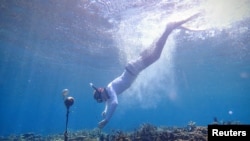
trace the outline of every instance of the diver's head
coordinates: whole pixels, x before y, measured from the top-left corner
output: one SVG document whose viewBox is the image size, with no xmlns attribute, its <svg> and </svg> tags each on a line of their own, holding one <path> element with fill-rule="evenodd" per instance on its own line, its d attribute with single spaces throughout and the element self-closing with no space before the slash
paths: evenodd
<svg viewBox="0 0 250 141">
<path fill-rule="evenodd" d="M 102 103 L 103 101 L 102 95 L 103 89 L 104 88 L 99 88 L 96 90 L 94 90 L 94 95 L 93 93 L 94 98 L 98 103 Z"/>
<path fill-rule="evenodd" d="M 99 103 L 102 103 L 103 102 L 102 93 L 104 90 L 104 88 L 97 88 L 91 83 L 90 82 L 90 86 L 94 89 L 93 96 L 95 100 Z"/>
</svg>

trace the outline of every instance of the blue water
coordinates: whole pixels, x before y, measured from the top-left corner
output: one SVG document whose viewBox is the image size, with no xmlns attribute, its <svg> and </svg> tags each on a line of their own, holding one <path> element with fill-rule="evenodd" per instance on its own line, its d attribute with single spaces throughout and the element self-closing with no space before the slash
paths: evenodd
<svg viewBox="0 0 250 141">
<path fill-rule="evenodd" d="M 86 129 L 93 130 L 101 119 L 101 115 L 104 105 L 98 104 L 93 100 L 92 93 L 88 83 L 92 82 L 99 86 L 106 86 L 109 82 L 122 73 L 124 66 L 129 59 L 139 54 L 138 50 L 145 48 L 144 43 L 150 39 L 153 32 L 148 32 L 158 26 L 153 19 L 162 20 L 175 12 L 193 9 L 202 1 L 185 3 L 181 1 L 144 1 L 120 1 L 116 2 L 88 1 L 47 0 L 28 2 L 27 1 L 1 1 L 0 8 L 0 91 L 1 95 L 0 104 L 0 136 L 30 132 L 47 135 L 48 134 L 63 133 L 65 129 L 66 110 L 61 93 L 66 87 L 70 91 L 69 95 L 74 97 L 75 103 L 70 109 L 68 129 L 72 131 Z M 168 42 L 165 48 L 174 46 L 171 50 L 165 49 L 159 61 L 145 70 L 131 88 L 119 96 L 119 105 L 110 122 L 103 130 L 108 132 L 113 129 L 132 130 L 144 123 L 149 123 L 161 126 L 186 126 L 189 121 L 194 121 L 198 125 L 206 125 L 213 122 L 213 118 L 217 117 L 219 121 L 239 121 L 244 124 L 250 124 L 250 39 L 249 24 L 250 20 L 248 11 L 243 10 L 237 18 L 229 18 L 223 21 L 228 26 L 219 26 L 220 21 L 211 27 L 211 23 L 199 23 L 208 26 L 204 29 L 197 31 L 179 31 L 170 39 L 176 43 Z M 159 19 L 151 15 L 164 15 Z M 239 1 L 244 4 L 245 0 Z M 165 25 L 165 21 L 160 24 Z M 161 34 L 157 32 L 153 34 Z"/>
</svg>

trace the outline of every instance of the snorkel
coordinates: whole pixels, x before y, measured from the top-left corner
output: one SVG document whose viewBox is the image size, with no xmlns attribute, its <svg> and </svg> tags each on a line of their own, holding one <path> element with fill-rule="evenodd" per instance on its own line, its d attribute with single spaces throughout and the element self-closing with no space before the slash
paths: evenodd
<svg viewBox="0 0 250 141">
<path fill-rule="evenodd" d="M 92 84 L 94 83 L 89 83 L 91 87 L 95 90 L 94 93 L 94 99 L 99 103 L 103 102 L 103 101 L 100 90 L 96 87 Z"/>
<path fill-rule="evenodd" d="M 98 87 L 97 89 L 93 84 L 94 83 L 89 83 L 89 84 L 94 90 L 98 91 Z"/>
</svg>

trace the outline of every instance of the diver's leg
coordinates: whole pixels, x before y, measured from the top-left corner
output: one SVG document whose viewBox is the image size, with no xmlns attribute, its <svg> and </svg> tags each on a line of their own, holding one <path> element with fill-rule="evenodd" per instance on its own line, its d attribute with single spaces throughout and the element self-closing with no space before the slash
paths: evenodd
<svg viewBox="0 0 250 141">
<path fill-rule="evenodd" d="M 194 18 L 195 18 L 200 14 L 196 14 L 194 15 L 181 21 L 168 23 L 165 30 L 159 39 L 155 42 L 147 49 L 143 51 L 137 59 L 132 61 L 127 64 L 126 69 L 128 71 L 135 75 L 136 75 L 142 71 L 144 69 L 153 63 L 160 58 L 161 54 L 167 39 L 171 32 L 178 27 L 183 24 Z"/>
<path fill-rule="evenodd" d="M 146 67 L 150 65 L 160 58 L 161 54 L 166 42 L 168 37 L 174 29 L 178 28 L 178 27 L 187 22 L 195 18 L 199 15 L 199 13 L 181 21 L 174 22 L 168 23 L 165 29 L 165 30 L 160 38 L 155 42 L 151 45 L 151 47 L 142 52 L 141 55 L 143 59 L 143 62 L 145 66 Z"/>
</svg>

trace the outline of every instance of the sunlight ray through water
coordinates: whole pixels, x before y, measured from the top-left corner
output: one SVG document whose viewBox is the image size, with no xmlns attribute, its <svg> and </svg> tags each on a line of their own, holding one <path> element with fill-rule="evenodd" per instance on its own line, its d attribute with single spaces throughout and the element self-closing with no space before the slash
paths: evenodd
<svg viewBox="0 0 250 141">
<path fill-rule="evenodd" d="M 182 26 L 191 31 L 192 39 L 199 38 L 205 39 L 206 38 L 215 36 L 221 32 L 232 28 L 235 23 L 247 18 L 249 18 L 249 1 L 245 0 L 234 1 L 234 0 L 227 1 L 227 0 L 218 1 L 212 0 L 207 1 L 201 1 L 198 3 L 191 1 L 187 1 L 180 3 L 170 3 L 175 5 L 173 8 L 171 13 L 166 13 L 162 8 L 166 2 L 162 1 L 154 6 L 141 9 L 139 8 L 135 8 L 127 11 L 121 15 L 121 20 L 118 26 L 118 30 L 115 34 L 115 40 L 120 52 L 120 61 L 124 64 L 128 61 L 137 57 L 142 50 L 150 46 L 153 41 L 158 38 L 165 28 L 167 22 L 172 21 L 177 21 L 185 18 L 197 12 L 201 13 L 201 16 L 194 20 Z M 169 99 L 172 101 L 177 101 L 178 95 L 174 81 L 175 77 L 173 69 L 174 65 L 174 61 L 173 59 L 175 52 L 175 37 L 171 36 L 171 40 L 167 42 L 166 46 L 159 61 L 141 73 L 134 85 L 124 95 L 125 103 L 133 105 L 139 102 L 142 107 L 156 107 L 161 99 Z M 152 92 L 156 89 L 165 93 L 166 94 Z M 195 31 L 201 31 L 208 34 L 201 34 L 194 33 Z M 151 101 L 152 97 L 156 100 Z M 176 37 L 181 36 L 177 34 Z M 184 7 L 181 9 L 178 7 Z M 125 100 L 129 98 L 129 101 Z M 134 101 L 130 100 L 134 98 Z"/>
</svg>

